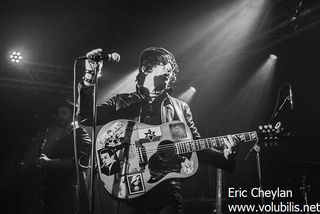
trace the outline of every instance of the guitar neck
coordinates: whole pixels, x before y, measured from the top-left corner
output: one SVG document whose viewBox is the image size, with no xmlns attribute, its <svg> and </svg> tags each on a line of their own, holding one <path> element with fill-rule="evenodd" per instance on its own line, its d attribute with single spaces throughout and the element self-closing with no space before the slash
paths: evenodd
<svg viewBox="0 0 320 214">
<path fill-rule="evenodd" d="M 200 150 L 211 149 L 217 149 L 224 148 L 225 144 L 225 141 L 224 141 L 227 137 L 227 135 L 223 136 L 221 136 L 209 138 L 200 139 L 196 140 L 179 142 L 175 143 L 175 147 L 177 154 L 181 154 L 200 151 Z M 258 136 L 256 131 L 252 131 L 254 132 L 248 132 L 231 135 L 232 139 L 240 139 L 241 142 L 249 142 L 253 141 L 258 140 Z"/>
</svg>

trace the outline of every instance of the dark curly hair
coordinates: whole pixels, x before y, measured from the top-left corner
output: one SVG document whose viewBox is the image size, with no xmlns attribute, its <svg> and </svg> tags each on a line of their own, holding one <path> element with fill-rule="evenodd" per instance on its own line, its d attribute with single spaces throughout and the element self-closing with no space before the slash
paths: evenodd
<svg viewBox="0 0 320 214">
<path fill-rule="evenodd" d="M 172 85 L 175 81 L 176 83 L 177 75 L 179 72 L 179 68 L 177 63 L 174 57 L 170 52 L 163 48 L 149 48 L 145 50 L 144 50 L 140 56 L 140 60 L 139 73 L 136 78 L 138 85 L 142 85 L 144 81 L 146 75 L 151 72 L 152 68 L 156 66 L 161 64 L 165 65 L 169 62 L 172 68 L 172 75 L 169 82 L 169 86 L 173 86 Z"/>
</svg>

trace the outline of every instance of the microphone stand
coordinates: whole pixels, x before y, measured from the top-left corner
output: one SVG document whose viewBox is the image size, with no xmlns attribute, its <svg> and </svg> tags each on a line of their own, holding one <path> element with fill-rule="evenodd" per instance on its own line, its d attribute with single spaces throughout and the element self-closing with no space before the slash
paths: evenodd
<svg viewBox="0 0 320 214">
<path fill-rule="evenodd" d="M 90 161 L 91 167 L 90 179 L 89 198 L 89 212 L 90 214 L 94 214 L 94 204 L 95 200 L 94 195 L 94 178 L 95 160 L 96 140 L 96 130 L 97 110 L 97 100 L 96 100 L 98 84 L 98 79 L 97 75 L 99 71 L 99 61 L 95 61 L 94 68 L 94 80 L 95 84 L 92 86 L 94 87 L 93 94 L 93 99 L 92 118 L 92 132 L 91 139 L 92 143 L 91 152 L 91 157 Z"/>
<path fill-rule="evenodd" d="M 257 141 L 249 151 L 247 155 L 245 156 L 245 160 L 247 160 L 250 155 L 253 151 L 253 149 L 256 153 L 256 158 L 257 168 L 258 176 L 259 186 L 260 190 L 263 190 L 262 183 L 262 175 L 261 170 L 260 153 L 260 146 L 258 144 L 259 140 L 257 140 Z M 264 206 L 265 206 L 265 200 L 264 196 L 261 196 L 261 205 Z M 262 212 L 265 213 L 265 211 Z"/>
<path fill-rule="evenodd" d="M 75 116 L 76 108 L 76 106 L 74 102 L 73 111 L 73 122 L 72 126 L 73 132 L 73 137 L 74 155 L 74 160 L 76 177 L 75 178 L 75 183 L 73 186 L 73 191 L 75 210 L 75 214 L 79 214 L 81 212 L 80 209 L 80 172 L 78 162 L 78 155 L 77 150 L 78 152 L 77 145 L 77 135 L 76 131 L 77 127 Z M 74 98 L 75 101 L 75 96 Z M 75 93 L 73 94 L 75 95 Z"/>
<path fill-rule="evenodd" d="M 279 108 L 278 109 L 273 115 L 270 119 L 268 123 L 270 123 L 279 113 L 285 104 L 287 100 L 288 101 L 290 102 L 291 101 L 291 97 L 289 96 L 287 96 L 283 101 Z"/>
<path fill-rule="evenodd" d="M 302 180 L 302 187 L 299 188 L 302 192 L 305 205 L 305 206 L 309 206 L 308 199 L 308 193 L 310 190 L 310 185 L 307 185 L 306 178 L 307 180 L 306 174 L 304 174 L 301 176 Z M 309 212 L 307 209 L 305 213 L 308 214 L 309 214 Z"/>
<path fill-rule="evenodd" d="M 258 176 L 259 186 L 260 190 L 263 190 L 262 183 L 262 175 L 261 170 L 260 153 L 260 146 L 258 144 L 259 140 L 257 140 L 257 141 L 249 151 L 245 158 L 246 161 L 254 149 L 255 153 L 256 151 L 256 158 L 257 168 Z M 264 208 L 265 204 L 265 200 L 264 196 L 261 196 L 261 204 Z M 266 213 L 264 210 L 263 213 Z"/>
</svg>

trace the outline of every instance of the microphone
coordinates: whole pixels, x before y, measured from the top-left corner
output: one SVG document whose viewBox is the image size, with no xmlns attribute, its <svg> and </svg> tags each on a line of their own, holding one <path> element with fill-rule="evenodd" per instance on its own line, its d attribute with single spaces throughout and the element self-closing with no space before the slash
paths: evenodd
<svg viewBox="0 0 320 214">
<path fill-rule="evenodd" d="M 82 56 L 77 59 L 81 60 L 86 60 L 88 59 L 96 62 L 100 61 L 105 60 L 113 62 L 119 62 L 120 60 L 120 55 L 117 53 L 111 53 L 113 54 L 109 54 L 102 56 L 104 55 L 99 55 L 87 57 L 88 56 Z"/>
<path fill-rule="evenodd" d="M 292 111 L 294 109 L 293 102 L 293 97 L 291 85 L 290 83 L 289 88 L 289 95 L 290 107 Z"/>
</svg>

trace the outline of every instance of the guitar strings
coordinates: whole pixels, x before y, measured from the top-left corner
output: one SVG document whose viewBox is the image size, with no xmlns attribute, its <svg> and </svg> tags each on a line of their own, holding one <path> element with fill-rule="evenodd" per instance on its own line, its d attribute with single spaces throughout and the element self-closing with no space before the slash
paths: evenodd
<svg viewBox="0 0 320 214">
<path fill-rule="evenodd" d="M 221 147 L 225 145 L 225 143 L 218 142 L 214 142 L 214 139 L 205 139 L 195 140 L 192 142 L 196 142 L 194 144 L 190 144 L 192 141 L 174 142 L 172 144 L 158 145 L 157 147 L 153 148 L 149 148 L 144 147 L 142 154 L 151 154 L 157 152 L 164 152 L 170 150 L 177 152 L 178 150 L 178 153 L 181 152 L 180 154 L 193 152 L 205 149 L 211 149 L 209 148 L 217 149 L 217 147 Z M 177 144 L 181 143 L 182 144 L 181 146 L 177 145 Z M 199 144 L 196 146 L 197 142 Z"/>
<path fill-rule="evenodd" d="M 179 148 L 174 144 L 170 144 L 166 145 L 160 145 L 156 148 L 149 148 L 151 149 L 143 148 L 146 150 L 141 152 L 147 154 L 151 154 L 158 151 L 159 152 L 165 151 L 172 150 L 176 152 L 178 150 L 182 151 L 182 153 L 188 153 L 204 149 L 209 149 L 214 147 L 220 147 L 216 145 L 212 146 L 213 145 L 205 145 L 204 147 L 200 145 L 198 146 L 190 146 L 192 145 L 184 146 Z M 186 143 L 185 141 L 184 143 Z M 220 146 L 222 146 L 221 144 Z M 217 148 L 213 148 L 215 149 Z"/>
<path fill-rule="evenodd" d="M 174 142 L 171 144 L 164 145 L 160 145 L 159 144 L 157 148 L 145 149 L 147 150 L 143 152 L 147 154 L 153 153 L 156 151 L 160 151 L 158 152 L 165 151 L 171 149 L 175 151 L 179 150 L 183 153 L 188 153 L 198 151 L 204 149 L 208 149 L 212 148 L 215 149 L 219 149 L 216 147 L 223 147 L 227 144 L 223 141 L 222 142 L 218 139 L 224 138 L 223 139 L 227 138 L 227 136 L 219 136 L 221 137 L 207 138 L 190 141 Z M 242 140 L 238 135 L 244 134 L 242 133 L 233 135 L 239 140 L 242 141 Z M 176 146 L 179 143 L 185 144 L 180 147 Z M 194 142 L 194 145 L 190 145 L 191 142 Z M 194 146 L 198 143 L 200 145 L 196 146 Z M 192 151 L 188 151 L 186 150 L 191 150 Z"/>
</svg>

